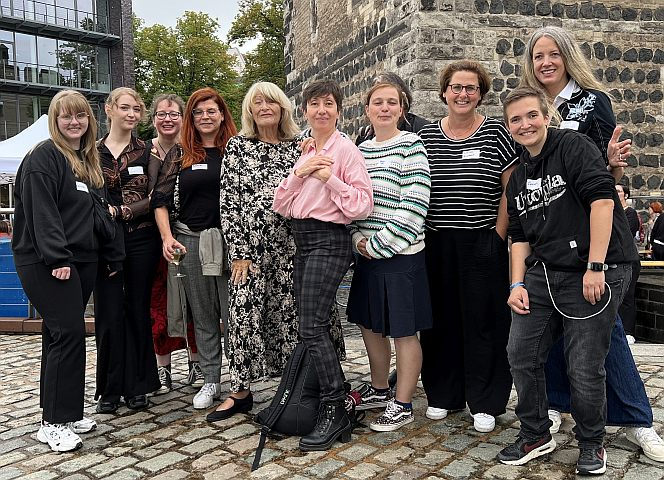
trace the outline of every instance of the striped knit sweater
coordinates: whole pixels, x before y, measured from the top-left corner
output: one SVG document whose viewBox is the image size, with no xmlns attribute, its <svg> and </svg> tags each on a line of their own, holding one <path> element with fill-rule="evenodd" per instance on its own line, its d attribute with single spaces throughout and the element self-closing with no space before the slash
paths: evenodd
<svg viewBox="0 0 664 480">
<path fill-rule="evenodd" d="M 400 134 L 384 142 L 376 142 L 375 139 L 365 141 L 359 147 L 365 159 L 367 169 L 371 178 L 374 196 L 374 209 L 367 219 L 353 222 L 350 227 L 354 245 L 364 238 L 368 239 L 366 249 L 373 258 L 390 258 L 397 254 L 414 254 L 424 249 L 424 222 L 427 214 L 430 192 L 430 175 L 426 150 L 419 136 L 415 133 L 401 132 Z"/>
</svg>

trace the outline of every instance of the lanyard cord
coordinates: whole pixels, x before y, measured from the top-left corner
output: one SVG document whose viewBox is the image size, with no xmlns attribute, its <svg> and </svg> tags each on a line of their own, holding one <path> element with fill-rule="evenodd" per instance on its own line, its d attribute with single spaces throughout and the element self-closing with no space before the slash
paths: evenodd
<svg viewBox="0 0 664 480">
<path fill-rule="evenodd" d="M 596 316 L 600 314 L 607 308 L 611 301 L 612 295 L 611 289 L 609 285 L 605 281 L 605 284 L 608 290 L 608 299 L 605 305 L 597 312 L 591 315 L 583 317 L 574 317 L 566 314 L 561 311 L 556 304 L 553 297 L 550 286 L 547 272 L 545 264 L 542 261 L 542 265 L 544 270 L 545 278 L 549 295 L 553 305 L 556 311 L 564 317 L 574 320 L 584 320 L 589 319 Z"/>
</svg>

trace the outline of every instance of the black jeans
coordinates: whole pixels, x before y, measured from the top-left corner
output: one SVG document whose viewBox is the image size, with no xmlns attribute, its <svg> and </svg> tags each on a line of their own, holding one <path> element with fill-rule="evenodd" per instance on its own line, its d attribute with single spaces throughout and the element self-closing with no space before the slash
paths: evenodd
<svg viewBox="0 0 664 480">
<path fill-rule="evenodd" d="M 27 296 L 42 317 L 42 357 L 40 379 L 40 405 L 43 410 L 43 419 L 50 423 L 64 423 L 77 421 L 83 418 L 85 375 L 85 332 L 84 315 L 86 304 L 92 291 L 98 262 L 72 263 L 69 280 L 59 280 L 52 276 L 52 268 L 42 263 L 15 267 Z"/>
<path fill-rule="evenodd" d="M 548 417 L 548 404 L 544 368 L 548 356 L 554 342 L 564 333 L 564 349 L 571 389 L 571 412 L 576 424 L 574 431 L 580 447 L 601 445 L 605 434 L 606 412 L 605 372 L 604 363 L 609 349 L 610 339 L 617 311 L 631 277 L 631 264 L 622 264 L 605 272 L 605 279 L 610 288 L 610 301 L 605 309 L 591 318 L 573 319 L 567 317 L 585 317 L 600 311 L 609 299 L 609 288 L 594 307 L 583 296 L 582 279 L 585 272 L 548 271 L 548 286 L 543 265 L 539 263 L 527 270 L 524 280 L 530 303 L 530 313 L 525 315 L 512 313 L 512 322 L 508 346 L 508 356 L 518 396 L 518 403 L 515 411 L 521 422 L 520 436 L 530 441 L 546 436 L 551 423 Z M 553 305 L 551 295 L 555 302 L 557 309 Z"/>
</svg>

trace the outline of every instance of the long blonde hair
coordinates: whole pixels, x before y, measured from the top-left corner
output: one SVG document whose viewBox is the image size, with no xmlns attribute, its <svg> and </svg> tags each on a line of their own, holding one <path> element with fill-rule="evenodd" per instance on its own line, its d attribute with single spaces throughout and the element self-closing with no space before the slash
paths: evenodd
<svg viewBox="0 0 664 480">
<path fill-rule="evenodd" d="M 276 84 L 269 82 L 257 82 L 252 85 L 245 96 L 242 103 L 242 115 L 241 120 L 242 128 L 239 134 L 248 138 L 258 138 L 258 132 L 257 126 L 251 112 L 251 106 L 253 102 L 258 95 L 262 95 L 265 99 L 275 102 L 281 106 L 281 114 L 278 127 L 278 135 L 280 141 L 293 140 L 300 131 L 293 118 L 293 107 L 285 94 Z"/>
<path fill-rule="evenodd" d="M 101 188 L 104 183 L 98 150 L 96 146 L 97 123 L 90 105 L 86 99 L 81 93 L 71 90 L 65 90 L 56 94 L 49 105 L 48 118 L 49 134 L 56 148 L 66 157 L 71 168 L 77 178 L 94 187 Z M 67 140 L 58 127 L 58 114 L 68 114 L 74 116 L 82 111 L 88 115 L 88 128 L 81 138 L 80 151 L 82 162 L 76 152 L 69 144 Z"/>
<path fill-rule="evenodd" d="M 567 76 L 573 78 L 578 85 L 584 89 L 591 89 L 604 91 L 604 87 L 595 77 L 585 57 L 578 46 L 567 31 L 562 28 L 553 26 L 548 26 L 537 29 L 531 36 L 526 45 L 523 73 L 520 86 L 529 86 L 535 88 L 545 89 L 544 87 L 535 76 L 533 57 L 534 47 L 537 41 L 545 36 L 553 40 L 558 47 L 566 70 Z"/>
</svg>

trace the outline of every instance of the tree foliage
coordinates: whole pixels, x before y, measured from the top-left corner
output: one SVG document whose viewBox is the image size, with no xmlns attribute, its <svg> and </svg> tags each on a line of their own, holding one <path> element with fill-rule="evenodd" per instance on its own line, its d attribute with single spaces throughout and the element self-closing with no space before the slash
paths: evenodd
<svg viewBox="0 0 664 480">
<path fill-rule="evenodd" d="M 227 52 L 229 47 L 214 34 L 219 26 L 218 22 L 205 13 L 188 11 L 177 20 L 176 27 L 172 28 L 157 24 L 145 28 L 141 19 L 134 18 L 134 40 L 136 88 L 148 105 L 155 95 L 163 92 L 176 93 L 186 100 L 193 91 L 208 86 L 217 89 L 226 100 L 233 111 L 239 111 L 237 74 L 233 68 L 234 60 Z"/>
<path fill-rule="evenodd" d="M 251 40 L 261 39 L 255 50 L 245 55 L 246 66 L 241 81 L 244 91 L 255 81 L 270 81 L 284 88 L 285 84 L 284 59 L 285 38 L 283 17 L 284 13 L 282 0 L 239 0 L 239 12 L 234 20 L 227 37 L 229 42 L 236 42 L 242 45 Z"/>
</svg>

